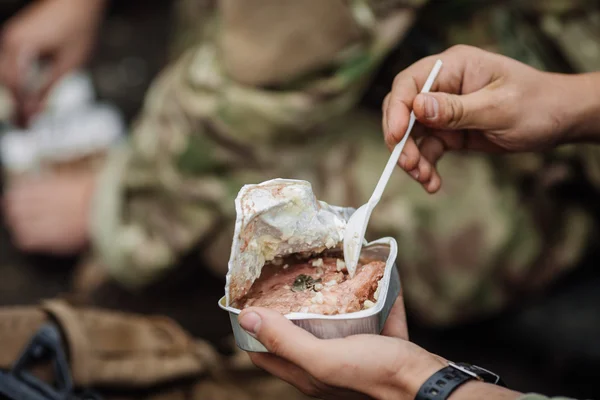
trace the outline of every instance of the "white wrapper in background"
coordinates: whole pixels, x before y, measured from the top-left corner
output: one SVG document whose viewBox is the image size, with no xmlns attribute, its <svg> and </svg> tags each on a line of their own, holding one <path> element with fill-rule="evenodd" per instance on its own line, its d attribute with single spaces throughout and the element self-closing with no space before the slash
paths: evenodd
<svg viewBox="0 0 600 400">
<path fill-rule="evenodd" d="M 259 275 L 265 263 L 278 257 L 296 253 L 317 253 L 341 245 L 347 220 L 355 210 L 351 208 L 343 208 L 329 205 L 316 199 L 310 183 L 305 181 L 282 179 L 275 179 L 254 185 L 245 185 L 240 191 L 235 201 L 237 215 L 226 284 L 226 306 L 245 295 Z"/>
<path fill-rule="evenodd" d="M 20 173 L 35 172 L 41 164 L 69 162 L 107 151 L 125 137 L 126 125 L 123 117 L 117 108 L 109 104 L 95 101 L 95 94 L 91 78 L 86 72 L 78 71 L 65 76 L 50 92 L 48 101 L 43 111 L 34 117 L 27 129 L 17 129 L 9 125 L 0 135 L 0 157 L 5 168 L 10 171 Z"/>
</svg>

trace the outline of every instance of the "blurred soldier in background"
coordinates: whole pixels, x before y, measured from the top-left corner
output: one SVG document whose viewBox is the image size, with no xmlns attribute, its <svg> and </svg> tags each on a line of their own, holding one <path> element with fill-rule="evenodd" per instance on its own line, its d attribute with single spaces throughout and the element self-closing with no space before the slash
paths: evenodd
<svg viewBox="0 0 600 400">
<path fill-rule="evenodd" d="M 528 1 L 492 4 L 482 1 L 431 2 L 411 35 L 405 39 L 425 1 L 359 1 L 227 0 L 215 1 L 187 0 L 177 3 L 179 20 L 172 61 L 153 84 L 127 144 L 112 151 L 100 174 L 82 174 L 75 178 L 55 177 L 17 182 L 6 191 L 5 214 L 16 244 L 28 251 L 74 253 L 89 249 L 89 260 L 78 281 L 87 287 L 104 273 L 132 292 L 109 292 L 110 281 L 95 287 L 89 301 L 107 307 L 162 311 L 179 319 L 202 319 L 203 324 L 191 332 L 216 344 L 229 329 L 227 316 L 216 308 L 226 270 L 235 215 L 233 201 L 241 185 L 279 177 L 310 180 L 318 197 L 334 205 L 358 206 L 367 200 L 389 154 L 381 138 L 380 115 L 357 105 L 391 50 L 394 73 L 425 54 L 456 43 L 467 43 L 500 52 L 540 68 L 568 72 L 595 69 L 593 25 L 598 27 L 597 6 L 584 1 Z M 401 173 L 395 175 L 370 223 L 369 237 L 393 236 L 399 241 L 399 262 L 407 301 L 420 319 L 434 325 L 447 325 L 497 311 L 521 295 L 543 287 L 579 261 L 595 223 L 587 208 L 556 188 L 600 179 L 594 156 L 574 147 L 543 155 L 512 156 L 509 163 L 482 157 L 453 155 L 443 159 L 444 187 L 432 197 Z M 73 35 L 91 37 L 96 30 L 70 28 L 59 45 L 81 51 L 56 67 L 58 72 L 83 60 L 90 40 L 81 38 L 82 46 L 70 46 Z M 85 7 L 86 28 L 95 26 L 101 7 Z M 11 88 L 15 71 L 3 63 L 5 83 Z M 17 106 L 27 118 L 39 102 Z M 437 176 L 415 177 L 435 189 Z M 63 51 L 38 49 L 52 58 Z M 44 7 L 70 0 L 47 0 Z M 53 25 L 51 29 L 68 29 L 66 23 Z M 70 8 L 82 7 L 80 2 L 71 2 Z M 72 24 L 84 18 L 77 14 Z"/>
<path fill-rule="evenodd" d="M 56 179 L 22 183 L 8 193 L 7 216 L 16 240 L 25 249 L 40 251 L 81 251 L 85 244 L 91 245 L 94 264 L 128 287 L 141 287 L 156 281 L 184 259 L 207 266 L 221 277 L 225 274 L 234 216 L 233 199 L 242 184 L 278 177 L 300 178 L 312 182 L 319 197 L 333 204 L 358 206 L 365 201 L 381 170 L 379 160 L 386 158 L 375 116 L 354 108 L 383 58 L 405 35 L 416 17 L 416 8 L 385 1 L 298 5 L 279 1 L 235 2 L 226 0 L 215 3 L 190 0 L 178 3 L 179 27 L 173 62 L 153 84 L 127 145 L 113 152 L 101 174 L 67 182 Z M 442 325 L 497 310 L 517 294 L 546 284 L 563 271 L 576 265 L 594 223 L 581 204 L 572 203 L 554 193 L 555 186 L 579 177 L 572 161 L 588 163 L 579 150 L 566 149 L 544 156 L 519 156 L 510 161 L 510 168 L 497 168 L 493 160 L 456 156 L 445 160 L 448 177 L 440 195 L 428 196 L 400 174 L 386 193 L 369 229 L 372 236 L 391 235 L 400 241 L 399 263 L 406 285 L 408 303 L 427 321 Z M 591 2 L 529 1 L 494 4 L 466 1 L 431 3 L 418 29 L 443 38 L 444 46 L 464 42 L 500 52 L 543 69 L 582 71 L 592 69 L 594 40 L 586 27 L 597 23 Z M 584 175 L 595 177 L 589 166 Z"/>
<path fill-rule="evenodd" d="M 225 1 L 217 2 L 188 1 L 179 3 L 180 28 L 173 61 L 152 86 L 128 144 L 112 152 L 100 174 L 85 172 L 74 175 L 51 175 L 12 178 L 5 190 L 4 216 L 16 245 L 26 251 L 67 254 L 90 250 L 90 266 L 84 272 L 106 272 L 126 287 L 146 290 L 106 292 L 101 287 L 85 300 L 104 307 L 166 313 L 181 321 L 193 319 L 192 333 L 218 346 L 230 331 L 227 315 L 215 306 L 222 292 L 234 216 L 232 201 L 242 184 L 279 175 L 296 176 L 315 173 L 315 165 L 297 168 L 313 157 L 306 138 L 339 140 L 325 124 L 346 114 L 358 101 L 376 68 L 409 28 L 416 15 L 415 6 L 381 5 L 375 12 L 367 2 L 320 1 L 262 0 L 249 2 Z M 34 4 L 6 26 L 2 77 L 12 92 L 18 114 L 26 122 L 39 110 L 49 83 L 38 94 L 23 96 L 20 72 L 29 68 L 22 65 L 42 55 L 50 64 L 53 81 L 85 59 L 102 7 L 100 0 L 94 7 L 73 0 L 53 0 Z M 225 364 L 248 396 L 255 398 L 278 398 L 300 396 L 293 388 L 256 372 L 244 355 L 229 358 Z M 103 376 L 104 367 L 87 372 L 90 379 L 84 380 L 77 365 L 72 365 L 76 385 L 122 385 L 118 367 L 110 377 Z M 104 331 L 105 351 L 111 354 L 113 345 L 135 354 L 120 338 L 119 325 Z M 322 179 L 344 167 L 332 159 L 318 162 L 325 168 Z M 60 33 L 42 31 L 45 26 L 35 19 L 50 20 L 61 17 L 63 24 L 52 24 Z M 136 383 L 136 388 L 161 384 L 160 375 Z M 73 36 L 88 35 L 79 48 L 72 47 Z M 78 53 L 61 62 L 65 47 Z M 63 332 L 70 337 L 69 324 L 58 318 Z M 184 276 L 169 287 L 170 275 Z M 94 358 L 84 350 L 78 359 Z M 171 378 L 187 377 L 179 370 Z M 209 390 L 200 394 L 221 398 Z M 93 314 L 87 309 L 80 318 Z M 40 26 L 39 37 L 31 37 Z M 92 337 L 91 348 L 98 344 Z M 172 275 L 166 272 L 179 267 Z M 306 175 L 312 182 L 317 177 Z"/>
</svg>

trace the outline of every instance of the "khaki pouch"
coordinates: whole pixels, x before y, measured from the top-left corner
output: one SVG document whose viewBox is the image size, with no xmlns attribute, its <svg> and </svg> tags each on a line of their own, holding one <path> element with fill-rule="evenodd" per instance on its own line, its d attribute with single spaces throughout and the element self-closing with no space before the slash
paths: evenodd
<svg viewBox="0 0 600 400">
<path fill-rule="evenodd" d="M 230 399 L 245 399 L 245 395 L 236 390 L 223 379 L 219 372 L 219 357 L 208 344 L 194 340 L 174 322 L 167 318 L 143 316 L 85 308 L 75 308 L 62 301 L 48 301 L 37 307 L 6 307 L 0 310 L 0 369 L 7 372 L 1 378 L 14 373 L 15 367 L 35 336 L 38 340 L 41 332 L 47 333 L 47 327 L 56 327 L 68 365 L 68 379 L 57 377 L 56 357 L 51 357 L 38 365 L 28 365 L 28 373 L 44 382 L 72 382 L 78 393 L 88 389 L 105 399 L 154 399 L 179 400 L 200 398 L 225 400 Z M 29 351 L 29 358 L 36 351 Z"/>
</svg>

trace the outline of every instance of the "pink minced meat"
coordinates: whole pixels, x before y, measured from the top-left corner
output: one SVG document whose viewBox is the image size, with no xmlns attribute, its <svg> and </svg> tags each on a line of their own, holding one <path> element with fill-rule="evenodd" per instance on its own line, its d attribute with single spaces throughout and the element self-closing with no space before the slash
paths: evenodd
<svg viewBox="0 0 600 400">
<path fill-rule="evenodd" d="M 357 267 L 356 274 L 353 279 L 349 279 L 345 266 L 339 272 L 336 258 L 324 257 L 321 263 L 316 259 L 286 266 L 269 264 L 264 266 L 261 275 L 254 283 L 247 294 L 238 301 L 234 302 L 234 306 L 241 309 L 253 306 L 271 308 L 283 314 L 294 312 L 314 313 L 328 315 L 349 313 L 361 310 L 366 300 L 374 301 L 374 294 L 385 269 L 385 263 L 381 261 L 373 261 Z M 309 284 L 301 285 L 297 279 L 301 274 L 300 282 L 306 281 L 307 276 Z M 320 279 L 318 285 L 313 282 Z"/>
</svg>

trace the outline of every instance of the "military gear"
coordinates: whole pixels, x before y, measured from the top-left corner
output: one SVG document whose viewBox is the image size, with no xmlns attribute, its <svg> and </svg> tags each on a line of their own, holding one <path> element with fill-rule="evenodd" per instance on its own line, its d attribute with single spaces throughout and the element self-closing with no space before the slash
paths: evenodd
<svg viewBox="0 0 600 400">
<path fill-rule="evenodd" d="M 217 399 L 249 398 L 219 374 L 218 355 L 204 342 L 192 340 L 177 324 L 165 317 L 144 317 L 131 314 L 109 312 L 93 309 L 75 308 L 62 301 L 48 301 L 37 307 L 6 307 L 0 311 L 0 338 L 3 350 L 0 355 L 0 368 L 9 370 L 13 387 L 21 382 L 24 391 L 47 387 L 54 382 L 58 383 L 55 393 L 63 395 L 72 394 L 85 398 L 84 393 L 95 393 L 103 399 L 145 398 L 150 399 L 194 399 L 212 395 Z M 4 372 L 0 377 L 0 391 L 7 388 Z M 43 361 L 42 365 L 32 365 L 31 361 Z"/>
</svg>

